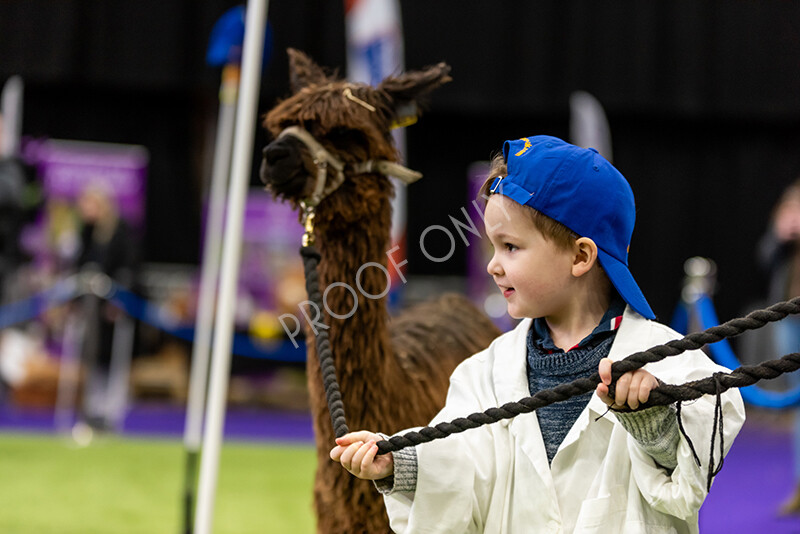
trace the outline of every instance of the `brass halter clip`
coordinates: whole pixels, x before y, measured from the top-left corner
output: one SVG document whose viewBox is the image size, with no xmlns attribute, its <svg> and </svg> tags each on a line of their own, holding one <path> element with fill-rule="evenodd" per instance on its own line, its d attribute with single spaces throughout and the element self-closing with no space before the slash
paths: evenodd
<svg viewBox="0 0 800 534">
<path fill-rule="evenodd" d="M 300 203 L 303 210 L 303 223 L 305 231 L 302 237 L 302 246 L 307 247 L 314 244 L 314 226 L 315 210 L 313 206 L 309 206 L 304 201 Z"/>
</svg>

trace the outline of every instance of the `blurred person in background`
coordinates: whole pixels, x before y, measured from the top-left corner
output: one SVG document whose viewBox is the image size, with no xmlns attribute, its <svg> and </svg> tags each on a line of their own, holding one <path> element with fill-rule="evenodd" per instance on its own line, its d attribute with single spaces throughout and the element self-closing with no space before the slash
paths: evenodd
<svg viewBox="0 0 800 534">
<path fill-rule="evenodd" d="M 800 296 L 800 177 L 784 190 L 774 208 L 768 230 L 761 239 L 758 246 L 758 262 L 768 277 L 768 302 L 774 303 Z M 779 356 L 800 351 L 800 317 L 790 315 L 774 324 L 772 343 Z M 780 507 L 780 514 L 800 514 L 800 409 L 795 408 L 793 416 L 793 453 L 795 484 L 794 493 Z M 800 375 L 796 372 L 786 376 L 793 387 L 800 387 Z"/>
<path fill-rule="evenodd" d="M 106 275 L 116 282 L 129 289 L 134 289 L 139 260 L 136 239 L 128 223 L 120 216 L 111 192 L 99 182 L 86 187 L 77 200 L 78 213 L 82 223 L 79 252 L 76 265 L 81 272 L 92 271 Z M 111 304 L 93 295 L 87 295 L 84 299 L 84 309 L 86 316 L 86 330 L 82 358 L 87 373 L 82 415 L 87 424 L 97 430 L 107 430 L 114 422 L 109 420 L 109 400 L 114 393 L 109 389 L 109 369 L 111 360 L 115 322 L 122 312 Z"/>
</svg>

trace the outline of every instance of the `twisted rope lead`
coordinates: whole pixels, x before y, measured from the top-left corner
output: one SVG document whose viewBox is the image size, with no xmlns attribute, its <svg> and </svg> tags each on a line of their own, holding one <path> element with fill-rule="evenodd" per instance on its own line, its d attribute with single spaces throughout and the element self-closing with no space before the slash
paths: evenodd
<svg viewBox="0 0 800 534">
<path fill-rule="evenodd" d="M 345 413 L 335 369 L 328 333 L 326 329 L 315 330 L 316 346 L 328 406 L 334 431 L 336 437 L 341 437 L 349 432 L 345 417 Z M 300 252 L 303 258 L 307 292 L 309 299 L 317 308 L 318 312 L 322 314 L 324 309 L 319 284 L 319 277 L 317 269 L 321 256 L 313 245 L 301 247 Z"/>
<path fill-rule="evenodd" d="M 571 397 L 593 391 L 600 380 L 599 374 L 595 373 L 589 377 L 580 378 L 570 383 L 560 385 L 552 389 L 540 391 L 530 397 L 453 420 L 392 437 L 377 443 L 380 455 L 407 447 L 428 442 L 470 429 L 520 415 Z M 688 350 L 699 349 L 705 345 L 738 335 L 745 331 L 761 328 L 766 324 L 800 312 L 800 296 L 789 301 L 777 303 L 764 310 L 757 310 L 747 315 L 710 328 L 629 356 L 612 364 L 612 384 L 623 374 Z M 743 366 L 730 373 L 718 373 L 714 376 L 680 385 L 662 385 L 651 391 L 649 401 L 639 409 L 652 406 L 699 398 L 706 394 L 717 394 L 731 388 L 750 385 L 762 379 L 774 378 L 785 372 L 790 372 L 800 368 L 800 354 L 794 353 L 777 360 L 765 362 L 757 366 Z"/>
<path fill-rule="evenodd" d="M 599 373 L 573 381 L 502 406 L 404 434 L 378 442 L 378 454 L 386 454 L 406 447 L 428 442 L 473 428 L 511 418 L 566 399 L 592 391 L 600 381 Z M 800 312 L 800 296 L 791 300 L 775 304 L 766 309 L 754 311 L 747 315 L 647 350 L 633 354 L 612 364 L 612 385 L 622 375 L 651 363 L 728 338 L 782 319 L 788 315 Z M 800 353 L 791 353 L 777 360 L 768 361 L 756 366 L 742 366 L 729 373 L 716 373 L 711 377 L 679 385 L 663 384 L 651 391 L 649 400 L 639 409 L 695 399 L 707 394 L 719 395 L 730 388 L 748 386 L 762 379 L 769 379 L 800 369 Z M 349 432 L 347 425 L 327 330 L 322 328 L 316 335 L 316 346 L 329 410 L 336 438 Z M 301 248 L 300 252 L 304 262 L 307 292 L 310 300 L 322 315 L 323 305 L 317 269 L 321 256 L 312 244 Z"/>
</svg>

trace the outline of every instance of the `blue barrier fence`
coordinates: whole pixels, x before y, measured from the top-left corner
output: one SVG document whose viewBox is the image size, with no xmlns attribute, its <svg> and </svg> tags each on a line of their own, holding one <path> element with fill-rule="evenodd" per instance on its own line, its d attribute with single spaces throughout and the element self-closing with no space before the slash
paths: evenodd
<svg viewBox="0 0 800 534">
<path fill-rule="evenodd" d="M 740 389 L 743 399 L 750 404 L 761 407 L 775 409 L 784 409 L 800 405 L 800 385 L 787 390 L 779 392 L 766 390 L 755 384 Z M 708 295 L 702 294 L 695 301 L 689 309 L 685 303 L 678 306 L 684 311 L 676 311 L 673 320 L 673 328 L 685 334 L 688 327 L 688 316 L 694 312 L 694 316 L 698 322 L 698 330 L 704 330 L 720 324 L 712 300 Z M 711 358 L 718 364 L 731 369 L 735 369 L 741 366 L 728 340 L 724 340 L 708 345 Z"/>
<path fill-rule="evenodd" d="M 70 277 L 57 283 L 53 287 L 26 299 L 0 307 L 0 330 L 38 317 L 51 308 L 65 303 L 75 298 L 80 294 L 78 281 L 77 277 Z"/>
<path fill-rule="evenodd" d="M 90 292 L 82 282 L 79 274 L 56 283 L 53 287 L 26 299 L 0 307 L 0 329 L 35 319 L 51 308 L 61 305 Z M 130 316 L 178 338 L 193 342 L 195 330 L 193 325 L 180 324 L 165 317 L 160 307 L 128 290 L 111 279 L 107 290 L 97 295 L 119 308 Z M 249 336 L 236 333 L 233 337 L 232 352 L 243 357 L 283 362 L 304 362 L 306 357 L 304 345 L 297 348 L 287 340 L 268 340 L 269 347 L 255 341 Z"/>
</svg>

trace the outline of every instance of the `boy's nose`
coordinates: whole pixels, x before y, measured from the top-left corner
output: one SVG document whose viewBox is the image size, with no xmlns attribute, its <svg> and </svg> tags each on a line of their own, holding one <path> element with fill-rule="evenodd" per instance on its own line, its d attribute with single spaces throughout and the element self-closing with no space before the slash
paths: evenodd
<svg viewBox="0 0 800 534">
<path fill-rule="evenodd" d="M 501 274 L 501 270 L 500 265 L 498 261 L 496 261 L 496 255 L 493 255 L 487 265 L 487 273 L 491 276 L 495 276 Z"/>
</svg>

